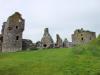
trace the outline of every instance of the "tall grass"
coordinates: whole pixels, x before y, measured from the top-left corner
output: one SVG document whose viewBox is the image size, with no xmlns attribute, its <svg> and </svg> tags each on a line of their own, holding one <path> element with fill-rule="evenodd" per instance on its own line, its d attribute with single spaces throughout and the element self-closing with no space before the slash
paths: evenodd
<svg viewBox="0 0 100 75">
<path fill-rule="evenodd" d="M 79 45 L 78 45 L 72 49 L 75 54 L 80 54 L 78 55 L 83 54 L 89 54 L 95 56 L 100 56 L 100 37 L 99 35 L 97 39 L 93 40 L 87 44 Z"/>
</svg>

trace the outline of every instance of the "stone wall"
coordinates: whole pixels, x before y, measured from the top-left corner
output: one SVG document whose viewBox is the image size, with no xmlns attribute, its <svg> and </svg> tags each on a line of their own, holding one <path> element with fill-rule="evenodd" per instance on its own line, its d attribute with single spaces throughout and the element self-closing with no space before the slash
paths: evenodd
<svg viewBox="0 0 100 75">
<path fill-rule="evenodd" d="M 58 33 L 56 36 L 56 42 L 55 47 L 58 48 L 62 48 L 63 46 L 63 42 L 60 36 L 59 35 Z"/>
<path fill-rule="evenodd" d="M 2 34 L 0 34 L 0 53 L 2 50 L 2 46 L 3 38 Z"/>
</svg>

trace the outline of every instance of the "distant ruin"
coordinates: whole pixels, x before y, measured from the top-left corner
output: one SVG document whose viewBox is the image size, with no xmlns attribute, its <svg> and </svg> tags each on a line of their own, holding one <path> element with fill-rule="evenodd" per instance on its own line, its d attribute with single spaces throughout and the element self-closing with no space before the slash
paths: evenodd
<svg viewBox="0 0 100 75">
<path fill-rule="evenodd" d="M 63 42 L 63 47 L 66 48 L 70 47 L 69 42 L 66 37 Z"/>
<path fill-rule="evenodd" d="M 58 33 L 56 36 L 56 42 L 55 47 L 58 48 L 62 48 L 63 46 L 63 42 L 60 36 L 59 35 Z"/>
<path fill-rule="evenodd" d="M 41 40 L 42 46 L 42 48 L 53 48 L 54 46 L 54 42 L 50 34 L 49 35 L 49 31 L 48 28 L 45 28 L 44 30 L 44 34 Z"/>
<path fill-rule="evenodd" d="M 72 42 L 74 45 L 79 44 L 85 44 L 96 38 L 96 33 L 95 32 L 87 31 L 83 30 L 83 28 L 79 29 L 78 29 L 74 31 L 74 34 L 72 34 Z"/>
<path fill-rule="evenodd" d="M 63 41 L 61 37 L 59 37 L 61 36 L 57 34 L 56 37 L 56 41 L 55 43 L 52 37 L 49 32 L 49 29 L 47 28 L 44 29 L 44 33 L 42 39 L 41 37 L 41 41 L 36 41 L 38 42 L 34 43 L 30 40 L 28 39 L 23 39 L 23 33 L 25 24 L 25 20 L 24 20 L 19 12 L 16 12 L 8 18 L 7 22 L 5 22 L 3 23 L 1 32 L 0 37 L 0 51 L 3 52 L 13 52 L 25 50 L 30 50 L 36 48 L 40 49 L 41 48 L 67 48 L 72 47 L 76 45 L 85 44 L 96 38 L 96 34 L 95 32 L 83 30 L 83 28 L 75 30 L 74 33 L 73 35 L 72 33 L 72 42 L 69 42 L 67 39 L 67 38 Z"/>
</svg>

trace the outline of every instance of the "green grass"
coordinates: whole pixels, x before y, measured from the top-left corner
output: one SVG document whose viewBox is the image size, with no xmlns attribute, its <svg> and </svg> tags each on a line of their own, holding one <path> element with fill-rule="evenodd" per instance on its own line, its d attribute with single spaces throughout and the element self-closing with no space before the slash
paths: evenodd
<svg viewBox="0 0 100 75">
<path fill-rule="evenodd" d="M 48 49 L 33 51 L 16 52 L 14 53 L 0 53 L 0 75 L 100 75 L 100 38 L 97 39 L 93 41 L 89 44 L 83 46 L 79 46 L 72 48 L 68 48 L 52 49 Z"/>
<path fill-rule="evenodd" d="M 85 53 L 87 54 L 75 54 L 72 49 L 50 49 L 46 50 L 46 49 L 44 50 L 34 51 L 24 52 L 8 53 L 1 53 L 0 56 L 0 75 L 100 75 L 100 57 L 96 56 L 94 56 L 90 53 L 91 54 Z"/>
</svg>

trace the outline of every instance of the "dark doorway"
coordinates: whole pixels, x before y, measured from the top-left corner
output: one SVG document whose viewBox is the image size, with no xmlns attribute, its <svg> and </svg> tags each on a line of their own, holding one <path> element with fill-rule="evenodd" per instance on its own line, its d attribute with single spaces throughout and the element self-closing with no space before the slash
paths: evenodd
<svg viewBox="0 0 100 75">
<path fill-rule="evenodd" d="M 46 47 L 48 45 L 45 44 L 42 46 Z"/>
<path fill-rule="evenodd" d="M 92 40 L 92 38 L 90 36 L 90 40 Z"/>
<path fill-rule="evenodd" d="M 81 38 L 82 42 L 84 39 L 85 38 Z"/>
<path fill-rule="evenodd" d="M 16 26 L 16 29 L 18 29 L 18 26 Z"/>
</svg>

